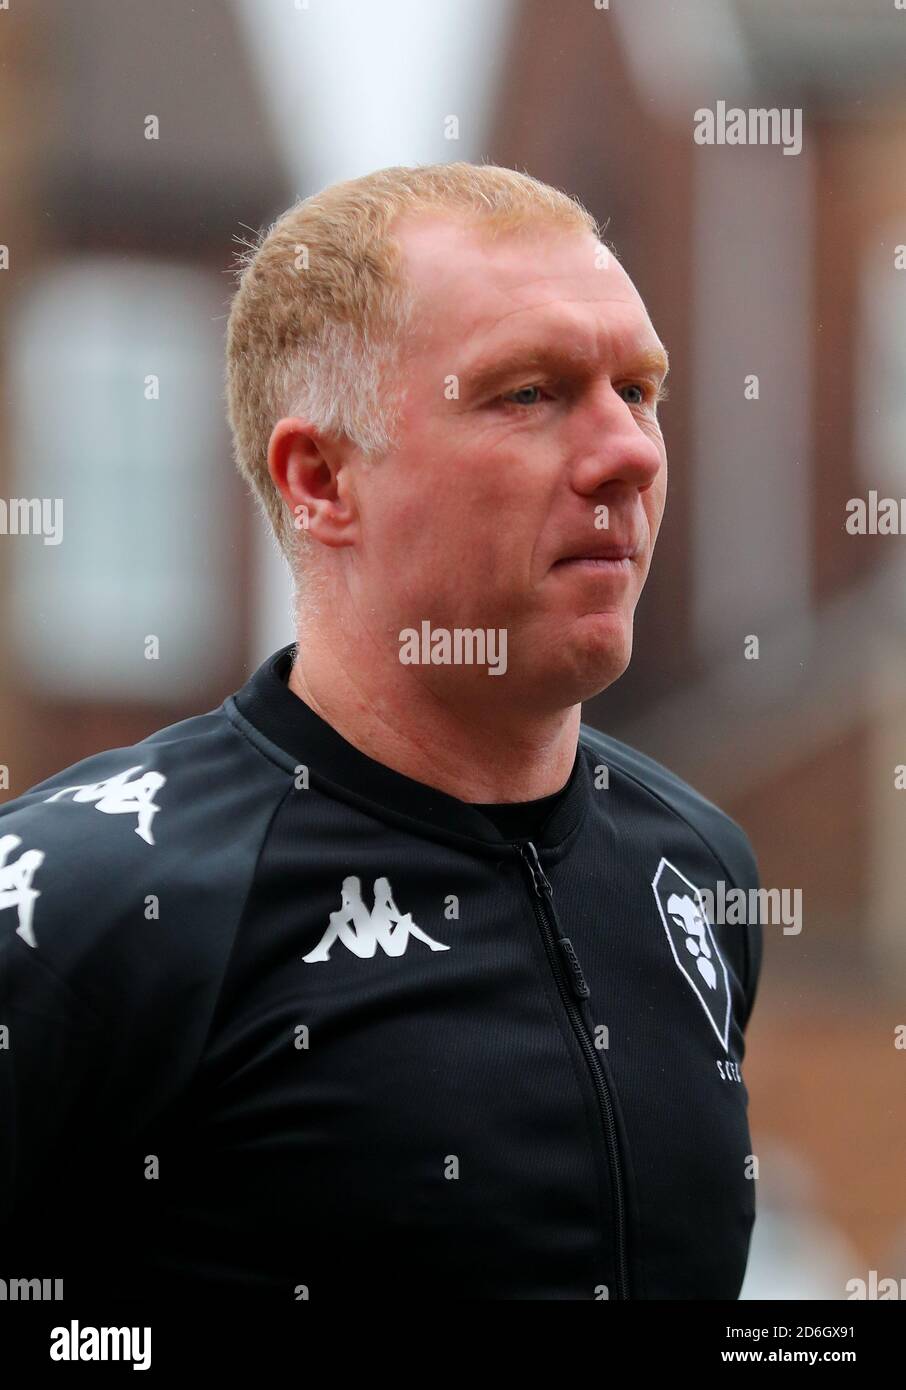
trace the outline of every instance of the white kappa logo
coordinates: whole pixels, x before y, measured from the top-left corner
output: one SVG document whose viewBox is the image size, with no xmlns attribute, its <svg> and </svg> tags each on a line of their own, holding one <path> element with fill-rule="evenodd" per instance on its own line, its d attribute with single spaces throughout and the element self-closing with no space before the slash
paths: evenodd
<svg viewBox="0 0 906 1390">
<path fill-rule="evenodd" d="M 449 946 L 435 941 L 415 924 L 410 913 L 401 914 L 396 906 L 388 879 L 381 876 L 374 881 L 374 909 L 369 913 L 362 899 L 360 878 L 348 875 L 343 881 L 340 908 L 329 914 L 329 925 L 317 946 L 302 958 L 306 963 L 329 961 L 331 947 L 338 939 L 359 958 L 372 958 L 379 945 L 388 956 L 398 957 L 404 953 L 410 939 L 417 938 L 433 951 L 448 950 Z"/>
<path fill-rule="evenodd" d="M 16 932 L 30 947 L 35 948 L 37 944 L 33 928 L 33 912 L 35 900 L 40 896 L 40 891 L 32 886 L 35 873 L 44 861 L 44 852 L 37 849 L 29 849 L 22 852 L 17 860 L 7 864 L 8 855 L 22 844 L 21 837 L 14 834 L 0 835 L 0 910 L 16 906 L 18 921 Z"/>
<path fill-rule="evenodd" d="M 717 947 L 699 889 L 666 859 L 662 857 L 652 882 L 652 887 L 675 962 L 697 996 L 725 1052 L 729 1051 L 730 990 L 726 968 Z"/>
<path fill-rule="evenodd" d="M 151 821 L 160 808 L 153 800 L 154 794 L 166 783 L 166 776 L 155 771 L 150 771 L 130 782 L 131 774 L 143 772 L 143 765 L 137 765 L 96 783 L 66 787 L 45 798 L 45 802 L 53 802 L 73 792 L 73 802 L 95 802 L 98 810 L 108 814 L 135 814 L 139 820 L 134 831 L 150 845 L 155 844 L 151 831 Z"/>
</svg>

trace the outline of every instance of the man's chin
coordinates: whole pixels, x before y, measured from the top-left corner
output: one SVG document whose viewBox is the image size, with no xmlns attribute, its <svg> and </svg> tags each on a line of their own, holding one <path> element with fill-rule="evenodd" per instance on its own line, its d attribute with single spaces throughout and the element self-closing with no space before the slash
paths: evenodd
<svg viewBox="0 0 906 1390">
<path fill-rule="evenodd" d="M 594 662 L 589 662 L 584 670 L 580 672 L 577 682 L 577 702 L 582 703 L 595 697 L 617 681 L 625 672 L 630 664 L 631 654 L 631 641 L 628 651 L 618 653 L 611 650 L 604 659 Z"/>
<path fill-rule="evenodd" d="M 584 620 L 576 629 L 565 631 L 551 650 L 551 657 L 546 674 L 539 673 L 544 684 L 556 693 L 557 701 L 564 707 L 594 698 L 624 674 L 631 661 L 633 638 L 632 622 L 616 614 L 601 614 Z"/>
</svg>

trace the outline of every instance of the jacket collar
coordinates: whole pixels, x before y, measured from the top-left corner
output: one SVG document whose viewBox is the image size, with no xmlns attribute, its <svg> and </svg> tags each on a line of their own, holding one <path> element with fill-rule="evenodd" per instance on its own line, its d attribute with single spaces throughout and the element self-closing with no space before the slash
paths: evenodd
<svg viewBox="0 0 906 1390">
<path fill-rule="evenodd" d="M 471 804 L 385 766 L 353 746 L 288 687 L 287 681 L 297 647 L 291 643 L 269 657 L 225 705 L 239 710 L 239 715 L 294 762 L 308 767 L 309 783 L 419 834 L 454 841 L 467 841 L 471 847 L 498 851 L 504 841 L 493 822 Z M 580 745 L 562 798 L 557 804 L 536 840 L 539 848 L 564 851 L 581 824 L 591 798 L 591 776 Z"/>
</svg>

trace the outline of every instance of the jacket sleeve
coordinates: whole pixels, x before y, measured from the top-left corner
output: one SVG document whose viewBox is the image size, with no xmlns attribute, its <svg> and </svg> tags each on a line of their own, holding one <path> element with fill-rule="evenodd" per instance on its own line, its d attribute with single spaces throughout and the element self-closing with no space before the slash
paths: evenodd
<svg viewBox="0 0 906 1390">
<path fill-rule="evenodd" d="M 14 1218 L 26 1227 L 33 1209 L 47 1204 L 48 1194 L 60 1191 L 71 1168 L 79 1129 L 88 1124 L 92 1103 L 92 1083 L 100 1079 L 104 1063 L 106 1034 L 99 1021 L 41 956 L 5 924 L 0 941 L 0 1248 L 7 1247 Z"/>
<path fill-rule="evenodd" d="M 41 1262 L 41 1250 L 55 1250 L 54 1238 L 68 1222 L 91 1221 L 84 1209 L 86 1177 L 103 1173 L 115 1139 L 129 1129 L 144 1106 L 145 1077 L 135 1068 L 123 1069 L 149 1031 L 142 1015 L 143 936 L 140 900 L 128 883 L 144 889 L 141 879 L 142 851 L 150 849 L 125 817 L 99 814 L 91 805 L 38 788 L 3 808 L 0 817 L 0 1258 L 11 1267 L 54 1273 L 54 1261 Z"/>
<path fill-rule="evenodd" d="M 199 716 L 133 747 L 99 753 L 0 808 L 0 1273 L 16 1227 L 34 1268 L 32 1232 L 66 1216 L 66 1209 L 85 1215 L 84 1185 L 104 1191 L 121 1149 L 133 1155 L 190 1087 L 205 1049 L 241 917 L 272 815 L 292 779 L 240 739 L 223 717 Z"/>
</svg>

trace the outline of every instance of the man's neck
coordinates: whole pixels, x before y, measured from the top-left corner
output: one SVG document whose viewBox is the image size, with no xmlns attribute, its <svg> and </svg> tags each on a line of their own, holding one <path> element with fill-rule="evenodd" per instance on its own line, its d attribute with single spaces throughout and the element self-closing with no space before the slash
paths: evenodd
<svg viewBox="0 0 906 1390">
<path fill-rule="evenodd" d="M 472 714 L 446 705 L 429 689 L 397 672 L 366 673 L 358 660 L 344 660 L 341 650 L 326 651 L 323 644 L 306 642 L 303 650 L 301 641 L 288 683 L 290 689 L 352 745 L 376 761 L 404 775 L 467 802 L 519 802 L 537 799 L 560 791 L 570 777 L 575 757 L 582 710 L 578 704 L 549 716 L 523 717 L 511 706 L 504 711 L 497 701 L 480 724 Z"/>
</svg>

